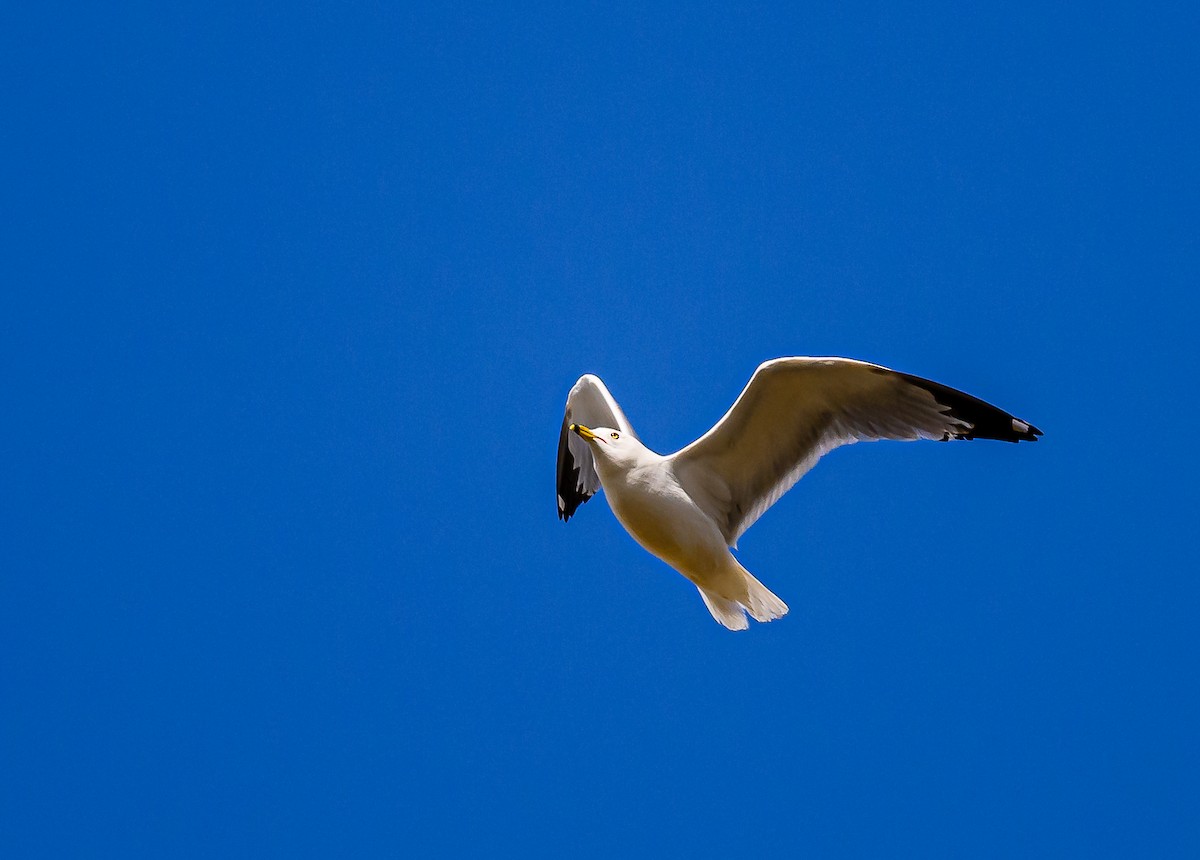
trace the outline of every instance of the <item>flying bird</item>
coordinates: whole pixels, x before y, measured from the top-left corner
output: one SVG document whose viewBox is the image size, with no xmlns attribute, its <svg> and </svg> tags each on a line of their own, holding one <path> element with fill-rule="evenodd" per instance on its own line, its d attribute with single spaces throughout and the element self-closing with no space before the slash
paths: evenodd
<svg viewBox="0 0 1200 860">
<path fill-rule="evenodd" d="M 865 362 L 842 358 L 784 357 L 762 363 L 727 413 L 705 435 L 673 454 L 663 456 L 645 447 L 603 382 L 592 374 L 583 375 L 570 390 L 559 439 L 557 463 L 557 514 L 565 522 L 602 487 L 617 520 L 642 547 L 694 583 L 715 621 L 732 630 L 748 629 L 746 614 L 763 623 L 782 617 L 789 608 L 733 557 L 739 537 L 829 451 L 859 441 L 992 439 L 1011 442 L 1034 441 L 1042 434 L 1035 426 L 973 396 L 935 382 Z"/>
</svg>

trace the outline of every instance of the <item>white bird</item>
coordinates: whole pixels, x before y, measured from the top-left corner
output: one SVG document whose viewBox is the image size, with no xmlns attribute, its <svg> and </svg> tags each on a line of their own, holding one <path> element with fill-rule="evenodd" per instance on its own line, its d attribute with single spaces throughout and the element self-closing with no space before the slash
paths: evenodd
<svg viewBox="0 0 1200 860">
<path fill-rule="evenodd" d="M 639 544 L 695 584 L 715 621 L 732 630 L 747 629 L 746 613 L 761 623 L 781 618 L 788 606 L 741 566 L 731 552 L 740 536 L 826 453 L 844 444 L 881 439 L 910 440 L 994 439 L 1012 442 L 1035 441 L 1042 431 L 984 401 L 941 384 L 865 362 L 842 358 L 786 357 L 762 363 L 728 412 L 706 434 L 674 454 L 663 456 L 644 446 L 602 381 L 592 374 L 583 375 L 570 390 L 559 440 L 557 469 L 558 515 L 564 522 L 602 487 L 618 521 Z"/>
</svg>

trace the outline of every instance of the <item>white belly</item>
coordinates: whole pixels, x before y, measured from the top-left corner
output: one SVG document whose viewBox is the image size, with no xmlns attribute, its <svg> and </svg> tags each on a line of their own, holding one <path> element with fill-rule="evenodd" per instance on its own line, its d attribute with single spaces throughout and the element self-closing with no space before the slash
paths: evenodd
<svg viewBox="0 0 1200 860">
<path fill-rule="evenodd" d="M 648 551 L 691 579 L 704 576 L 725 563 L 728 550 L 718 528 L 676 484 L 650 484 L 633 480 L 606 483 L 605 490 L 611 508 L 625 529 Z"/>
</svg>

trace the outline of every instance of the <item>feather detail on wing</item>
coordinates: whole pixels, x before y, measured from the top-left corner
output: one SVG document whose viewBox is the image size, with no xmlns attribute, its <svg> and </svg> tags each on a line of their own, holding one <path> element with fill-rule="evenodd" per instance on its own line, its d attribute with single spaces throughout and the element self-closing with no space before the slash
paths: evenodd
<svg viewBox="0 0 1200 860">
<path fill-rule="evenodd" d="M 878 439 L 910 440 L 995 439 L 1013 442 L 1035 441 L 1042 431 L 977 398 L 934 382 L 849 358 L 778 358 L 761 365 L 726 415 L 703 436 L 671 457 L 676 475 L 690 496 L 717 522 L 730 546 L 828 451 L 845 444 Z"/>
<path fill-rule="evenodd" d="M 569 393 L 559 438 L 557 464 L 557 501 L 559 518 L 567 522 L 580 505 L 588 501 L 600 489 L 600 480 L 595 468 L 592 452 L 584 440 L 568 429 L 572 423 L 590 427 L 610 427 L 637 438 L 624 414 L 602 381 L 594 375 L 586 374 L 577 381 Z"/>
</svg>

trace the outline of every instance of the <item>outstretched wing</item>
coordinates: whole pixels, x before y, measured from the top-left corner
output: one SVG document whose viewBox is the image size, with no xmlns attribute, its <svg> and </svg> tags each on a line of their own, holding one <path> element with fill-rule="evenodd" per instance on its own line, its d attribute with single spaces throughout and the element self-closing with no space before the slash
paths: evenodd
<svg viewBox="0 0 1200 860">
<path fill-rule="evenodd" d="M 586 374 L 575 383 L 568 396 L 558 446 L 557 469 L 557 492 L 558 514 L 563 521 L 568 521 L 577 508 L 593 496 L 601 486 L 596 472 L 592 453 L 586 442 L 575 433 L 568 431 L 572 422 L 590 427 L 611 427 L 636 438 L 636 433 L 602 381 L 594 375 Z"/>
<path fill-rule="evenodd" d="M 1012 442 L 1035 441 L 1042 431 L 1004 411 L 963 392 L 924 379 L 863 362 L 848 359 L 792 357 L 762 363 L 726 415 L 702 437 L 672 456 L 676 474 L 687 492 L 717 522 L 730 546 L 828 451 L 845 444 L 876 439 L 915 440 L 994 439 Z"/>
</svg>

